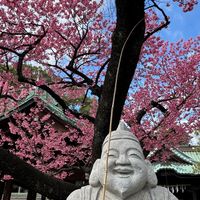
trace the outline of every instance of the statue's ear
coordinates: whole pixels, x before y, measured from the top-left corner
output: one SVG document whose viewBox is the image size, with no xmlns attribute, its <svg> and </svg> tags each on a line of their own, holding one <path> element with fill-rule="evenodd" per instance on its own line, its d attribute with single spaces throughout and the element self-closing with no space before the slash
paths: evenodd
<svg viewBox="0 0 200 200">
<path fill-rule="evenodd" d="M 149 160 L 145 160 L 146 164 L 147 164 L 148 174 L 148 179 L 147 183 L 150 188 L 155 187 L 156 187 L 157 183 L 158 182 L 157 177 Z"/>
<path fill-rule="evenodd" d="M 98 172 L 99 174 L 98 169 L 99 171 L 99 165 L 100 159 L 97 159 L 94 164 L 90 175 L 89 178 L 89 184 L 94 187 L 99 187 L 100 185 L 99 176 Z"/>
</svg>

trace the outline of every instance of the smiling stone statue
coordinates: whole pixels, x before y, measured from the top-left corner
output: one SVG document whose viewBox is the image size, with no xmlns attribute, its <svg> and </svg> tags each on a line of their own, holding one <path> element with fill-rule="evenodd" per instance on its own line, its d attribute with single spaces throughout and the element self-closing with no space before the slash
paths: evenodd
<svg viewBox="0 0 200 200">
<path fill-rule="evenodd" d="M 135 135 L 128 130 L 123 122 L 121 122 L 117 130 L 111 133 L 111 139 L 109 152 L 108 157 L 108 173 L 106 185 L 106 200 L 179 200 L 164 187 L 157 186 L 157 178 L 155 173 L 152 168 L 151 163 L 144 158 L 143 152 L 139 142 Z M 105 166 L 107 153 L 108 143 L 108 135 L 104 140 L 102 152 L 101 159 L 97 159 L 93 166 L 92 172 L 91 172 L 89 180 L 89 185 L 77 190 L 71 193 L 67 200 L 101 200 L 101 197 L 103 189 L 103 185 L 105 173 Z"/>
</svg>

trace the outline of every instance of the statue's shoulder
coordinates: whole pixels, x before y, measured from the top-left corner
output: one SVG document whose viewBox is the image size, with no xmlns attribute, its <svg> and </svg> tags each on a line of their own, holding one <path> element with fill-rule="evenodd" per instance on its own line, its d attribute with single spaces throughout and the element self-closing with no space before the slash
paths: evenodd
<svg viewBox="0 0 200 200">
<path fill-rule="evenodd" d="M 74 191 L 67 197 L 67 200 L 73 200 L 80 199 L 81 200 L 81 189 L 78 189 Z"/>
<path fill-rule="evenodd" d="M 151 189 L 151 193 L 154 198 L 152 199 L 161 200 L 178 200 L 167 188 L 159 186 L 156 187 Z"/>
<path fill-rule="evenodd" d="M 68 196 L 67 200 L 90 200 L 91 198 L 91 196 L 95 195 L 96 197 L 96 190 L 89 185 L 82 187 L 81 188 L 74 191 Z"/>
</svg>

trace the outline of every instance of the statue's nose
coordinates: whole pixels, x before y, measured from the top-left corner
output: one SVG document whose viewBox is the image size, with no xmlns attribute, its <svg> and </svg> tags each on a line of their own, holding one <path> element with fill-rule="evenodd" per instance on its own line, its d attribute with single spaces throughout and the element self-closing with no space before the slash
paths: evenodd
<svg viewBox="0 0 200 200">
<path fill-rule="evenodd" d="M 129 160 L 127 155 L 120 155 L 116 161 L 116 165 L 117 164 L 123 165 L 130 164 L 130 160 Z"/>
</svg>

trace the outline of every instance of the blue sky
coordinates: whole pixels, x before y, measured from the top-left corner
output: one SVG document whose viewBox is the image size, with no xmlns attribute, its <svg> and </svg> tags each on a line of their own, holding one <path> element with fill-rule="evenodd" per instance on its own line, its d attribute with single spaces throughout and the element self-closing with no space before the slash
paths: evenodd
<svg viewBox="0 0 200 200">
<path fill-rule="evenodd" d="M 165 2 L 160 3 L 161 8 L 163 8 L 168 17 L 169 15 L 170 17 L 170 24 L 167 29 L 163 30 L 158 33 L 161 37 L 169 41 L 173 42 L 182 39 L 186 39 L 186 40 L 192 37 L 197 37 L 195 36 L 200 35 L 200 21 L 199 23 L 200 15 L 200 2 L 196 5 L 195 6 L 193 10 L 189 12 L 184 13 L 180 7 L 178 7 L 178 3 L 171 3 L 170 7 L 166 7 L 165 5 L 167 1 L 163 1 Z M 115 18 L 115 5 L 114 0 L 104 0 L 104 10 L 109 18 Z"/>
<path fill-rule="evenodd" d="M 200 20 L 199 22 L 200 16 L 200 3 L 197 5 L 195 7 L 192 11 L 184 13 L 181 8 L 179 8 L 177 4 L 173 3 L 170 7 L 165 8 L 166 13 L 169 17 L 170 15 L 170 24 L 168 28 L 164 30 L 162 30 L 159 34 L 161 37 L 172 42 L 181 39 L 186 39 L 186 40 L 192 37 L 196 37 L 196 36 L 200 35 Z"/>
<path fill-rule="evenodd" d="M 170 17 L 170 23 L 168 27 L 168 28 L 161 30 L 158 34 L 160 37 L 166 40 L 171 42 L 175 42 L 181 39 L 186 40 L 190 39 L 191 37 L 195 37 L 200 35 L 200 0 L 199 0 L 199 4 L 195 6 L 193 10 L 189 12 L 183 12 L 181 8 L 179 6 L 178 8 L 178 3 L 171 3 L 170 7 L 166 7 L 164 2 L 166 2 L 167 1 L 162 1 L 159 5 L 163 8 L 166 14 L 166 15 Z M 115 5 L 114 0 L 105 0 L 105 4 L 104 11 L 107 15 L 105 16 L 109 18 L 114 18 L 115 16 Z M 193 139 L 191 140 L 191 144 L 196 145 L 200 140 L 200 135 L 198 136 L 194 136 L 193 134 Z"/>
</svg>

